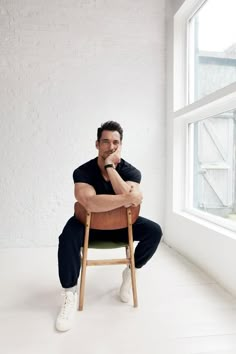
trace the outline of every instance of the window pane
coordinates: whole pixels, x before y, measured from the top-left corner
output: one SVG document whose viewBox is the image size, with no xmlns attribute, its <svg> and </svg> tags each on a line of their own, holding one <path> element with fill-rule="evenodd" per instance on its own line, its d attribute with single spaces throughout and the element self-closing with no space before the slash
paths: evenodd
<svg viewBox="0 0 236 354">
<path fill-rule="evenodd" d="M 236 169 L 236 108 L 235 110 L 226 112 L 210 118 L 190 124 L 192 130 L 193 162 L 192 200 L 192 206 L 197 209 L 219 216 L 232 219 L 236 221 L 236 183 L 235 179 Z"/>
<path fill-rule="evenodd" d="M 236 0 L 206 0 L 202 6 L 194 15 L 190 20 L 189 25 L 189 100 L 189 104 L 211 93 L 236 81 L 236 23 L 235 19 L 236 9 Z"/>
</svg>

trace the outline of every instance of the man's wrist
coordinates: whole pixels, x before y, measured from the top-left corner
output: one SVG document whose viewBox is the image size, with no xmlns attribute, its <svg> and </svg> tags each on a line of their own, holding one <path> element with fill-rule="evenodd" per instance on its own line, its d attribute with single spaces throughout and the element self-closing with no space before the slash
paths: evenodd
<svg viewBox="0 0 236 354">
<path fill-rule="evenodd" d="M 108 163 L 104 165 L 105 170 L 106 169 L 111 168 L 115 168 L 115 167 L 113 163 Z"/>
</svg>

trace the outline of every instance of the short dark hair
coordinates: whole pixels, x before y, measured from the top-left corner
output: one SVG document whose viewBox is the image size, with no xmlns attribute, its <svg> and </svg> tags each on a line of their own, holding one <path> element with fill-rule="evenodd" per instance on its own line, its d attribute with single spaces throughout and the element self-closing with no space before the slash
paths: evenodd
<svg viewBox="0 0 236 354">
<path fill-rule="evenodd" d="M 105 130 L 112 131 L 118 131 L 120 135 L 120 139 L 122 142 L 123 136 L 123 130 L 119 123 L 118 123 L 114 121 L 108 121 L 104 123 L 97 129 L 97 141 L 100 141 L 101 136 L 103 131 Z"/>
</svg>

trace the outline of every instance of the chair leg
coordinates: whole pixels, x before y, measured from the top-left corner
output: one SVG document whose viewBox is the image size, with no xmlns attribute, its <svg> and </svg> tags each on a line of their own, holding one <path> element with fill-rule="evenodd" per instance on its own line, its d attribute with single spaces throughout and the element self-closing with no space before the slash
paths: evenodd
<svg viewBox="0 0 236 354">
<path fill-rule="evenodd" d="M 130 267 L 131 271 L 132 288 L 133 296 L 133 301 L 134 307 L 138 307 L 137 291 L 136 280 L 135 268 L 134 261 L 134 257 L 132 254 L 131 257 L 132 259 L 133 257 L 133 262 L 131 258 L 131 261 Z"/>
<path fill-rule="evenodd" d="M 134 260 L 133 237 L 132 226 L 131 216 L 131 212 L 128 208 L 127 212 L 128 218 L 128 233 L 129 245 L 129 249 L 131 276 L 132 285 L 133 301 L 134 307 L 138 307 L 137 289 L 136 284 L 135 263 Z"/>
<path fill-rule="evenodd" d="M 138 305 L 137 294 L 136 277 L 135 271 L 134 258 L 134 254 L 130 252 L 130 247 L 128 246 L 126 246 L 126 258 L 130 260 L 129 267 L 130 265 L 131 273 L 132 289 L 133 299 L 134 307 L 137 307 Z M 132 260 L 131 261 L 131 256 L 134 259 Z"/>
<path fill-rule="evenodd" d="M 89 242 L 89 232 L 91 216 L 91 213 L 87 213 L 86 223 L 85 230 L 85 234 L 83 251 L 82 266 L 81 275 L 80 286 L 79 305 L 79 311 L 82 311 L 83 309 L 84 300 L 85 284 L 86 273 L 87 263 L 88 244 Z"/>
<path fill-rule="evenodd" d="M 81 311 L 83 310 L 84 298 L 85 287 L 86 271 L 86 259 L 84 255 L 83 256 L 82 266 L 81 273 L 80 285 L 79 302 L 79 306 L 78 310 Z"/>
</svg>

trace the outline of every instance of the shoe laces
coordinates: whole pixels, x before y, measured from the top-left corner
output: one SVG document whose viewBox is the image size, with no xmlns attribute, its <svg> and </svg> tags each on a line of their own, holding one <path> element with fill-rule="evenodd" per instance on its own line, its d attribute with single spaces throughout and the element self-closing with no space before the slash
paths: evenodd
<svg viewBox="0 0 236 354">
<path fill-rule="evenodd" d="M 64 302 L 61 309 L 60 316 L 61 318 L 68 319 L 70 316 L 71 312 L 74 308 L 75 299 L 75 295 L 72 293 L 64 292 L 66 293 L 62 293 L 62 295 L 64 298 Z"/>
</svg>

